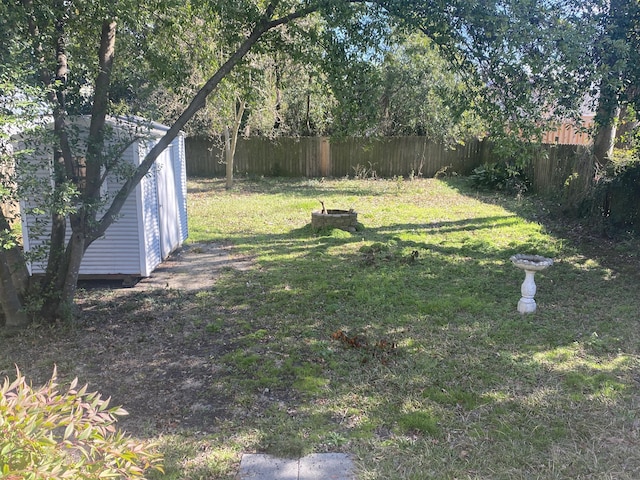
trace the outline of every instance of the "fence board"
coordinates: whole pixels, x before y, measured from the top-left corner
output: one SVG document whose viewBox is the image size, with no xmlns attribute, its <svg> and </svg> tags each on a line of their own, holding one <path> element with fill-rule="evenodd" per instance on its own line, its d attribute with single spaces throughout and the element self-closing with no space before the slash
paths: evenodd
<svg viewBox="0 0 640 480">
<path fill-rule="evenodd" d="M 586 188 L 593 179 L 593 162 L 590 155 L 590 151 L 588 147 L 577 145 L 545 145 L 534 157 L 529 167 L 528 174 L 532 181 L 534 191 L 543 194 L 557 193 L 569 187 L 575 188 L 576 181 L 582 188 Z"/>
<path fill-rule="evenodd" d="M 236 173 L 243 175 L 305 177 L 342 177 L 375 172 L 379 177 L 408 176 L 412 175 L 430 177 L 445 169 L 464 175 L 469 174 L 475 167 L 493 160 L 490 142 L 472 140 L 453 149 L 431 142 L 426 137 L 388 137 L 375 139 L 359 138 L 332 139 L 321 137 L 277 138 L 251 137 L 238 139 L 234 169 Z M 532 160 L 528 173 L 532 181 L 534 191 L 545 194 L 557 192 L 566 187 L 568 180 L 585 187 L 593 176 L 592 164 L 587 147 L 572 145 L 544 145 Z M 186 139 L 187 174 L 191 176 L 215 177 L 225 175 L 225 166 L 222 162 L 222 142 L 197 137 Z"/>
<path fill-rule="evenodd" d="M 337 177 L 352 176 L 365 170 L 374 170 L 378 176 L 385 177 L 419 175 L 430 177 L 446 166 L 461 174 L 466 174 L 479 164 L 480 141 L 472 140 L 454 150 L 431 142 L 424 137 L 388 137 L 376 139 L 350 138 L 337 140 L 319 137 L 283 138 L 271 139 L 259 137 L 238 138 L 234 169 L 236 173 L 254 175 L 308 177 Z M 194 137 L 186 139 L 187 173 L 194 176 L 222 176 L 226 170 L 222 162 L 222 144 L 219 140 L 213 141 L 203 138 Z"/>
</svg>

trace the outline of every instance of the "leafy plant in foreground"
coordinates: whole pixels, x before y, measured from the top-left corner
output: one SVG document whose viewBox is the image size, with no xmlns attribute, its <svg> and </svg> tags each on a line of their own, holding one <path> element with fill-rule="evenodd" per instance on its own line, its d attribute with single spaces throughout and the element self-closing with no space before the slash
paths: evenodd
<svg viewBox="0 0 640 480">
<path fill-rule="evenodd" d="M 18 369 L 16 378 L 12 383 L 6 376 L 0 391 L 0 478 L 9 480 L 24 479 L 28 480 L 53 479 L 144 478 L 145 471 L 152 469 L 162 471 L 160 455 L 153 453 L 149 446 L 132 439 L 114 427 L 117 416 L 127 415 L 126 411 L 119 407 L 109 407 L 109 399 L 103 400 L 98 393 L 86 393 L 87 385 L 77 390 L 77 378 L 72 382 L 66 392 L 60 393 L 56 382 L 57 374 L 55 368 L 52 377 L 45 385 L 37 389 L 32 388 Z"/>
</svg>

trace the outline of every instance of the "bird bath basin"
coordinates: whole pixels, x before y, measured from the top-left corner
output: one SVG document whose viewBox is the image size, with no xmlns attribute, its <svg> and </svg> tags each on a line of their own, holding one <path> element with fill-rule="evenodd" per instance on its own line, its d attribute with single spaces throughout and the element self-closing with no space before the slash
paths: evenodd
<svg viewBox="0 0 640 480">
<path fill-rule="evenodd" d="M 536 285 L 534 280 L 535 272 L 540 271 L 547 268 L 553 264 L 553 259 L 537 255 L 521 254 L 517 254 L 509 258 L 515 266 L 525 271 L 525 279 L 521 286 L 521 292 L 522 296 L 518 303 L 517 309 L 521 313 L 532 313 L 536 311 L 536 303 L 534 299 L 536 291 Z"/>
</svg>

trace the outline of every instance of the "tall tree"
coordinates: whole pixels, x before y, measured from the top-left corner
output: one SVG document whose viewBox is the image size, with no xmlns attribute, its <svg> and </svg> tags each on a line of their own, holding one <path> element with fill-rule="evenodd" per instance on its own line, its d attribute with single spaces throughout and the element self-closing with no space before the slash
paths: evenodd
<svg viewBox="0 0 640 480">
<path fill-rule="evenodd" d="M 39 314 L 44 318 L 53 319 L 63 316 L 68 312 L 75 293 L 80 264 L 88 246 L 103 234 L 115 220 L 127 197 L 148 171 L 160 153 L 169 145 L 186 123 L 205 103 L 206 98 L 261 37 L 270 30 L 308 14 L 316 8 L 304 7 L 297 11 L 287 11 L 278 17 L 276 1 L 262 10 L 255 8 L 248 24 L 250 31 L 229 57 L 197 93 L 163 138 L 152 148 L 140 165 L 126 180 L 103 214 L 98 216 L 100 204 L 100 189 L 106 177 L 102 171 L 116 168 L 117 159 L 108 159 L 105 154 L 105 122 L 108 110 L 116 41 L 117 19 L 127 9 L 140 12 L 132 3 L 56 2 L 52 5 L 38 5 L 30 0 L 25 0 L 18 7 L 25 23 L 22 51 L 28 50 L 26 44 L 31 41 L 31 49 L 36 55 L 32 61 L 40 68 L 39 84 L 50 93 L 49 103 L 53 118 L 55 139 L 53 165 L 53 198 L 65 199 L 75 207 L 70 209 L 55 205 L 51 209 L 50 244 L 46 275 L 41 287 L 46 299 Z M 72 90 L 68 85 L 68 59 L 74 45 L 79 50 L 81 45 L 70 43 L 70 36 L 77 33 L 76 40 L 92 30 L 98 28 L 98 56 L 95 61 L 89 133 L 86 150 L 80 155 L 74 155 L 70 138 L 69 114 L 73 113 L 66 97 Z M 8 308 L 9 302 L 2 302 L 7 324 L 25 323 L 25 316 L 16 317 L 14 308 Z M 22 286 L 5 282 L 6 289 L 16 293 L 11 297 L 24 299 Z M 78 158 L 82 158 L 86 174 L 81 183 L 76 176 Z M 71 228 L 70 239 L 66 241 L 67 217 Z M 0 251 L 0 260 L 5 264 L 6 251 Z M 85 24 L 78 24 L 81 17 Z"/>
<path fill-rule="evenodd" d="M 73 302 L 80 263 L 87 248 L 115 221 L 127 197 L 146 174 L 158 156 L 206 103 L 207 98 L 250 52 L 279 48 L 286 31 L 296 30 L 296 36 L 313 38 L 301 19 L 315 14 L 322 24 L 322 44 L 333 68 L 329 74 L 333 87 L 343 98 L 345 120 L 369 121 L 369 85 L 376 85 L 373 67 L 392 30 L 386 26 L 393 20 L 405 29 L 419 29 L 444 50 L 469 75 L 478 74 L 499 111 L 514 117 L 526 117 L 562 94 L 561 87 L 569 89 L 574 64 L 567 65 L 564 51 L 557 42 L 578 27 L 564 9 L 568 0 L 505 0 L 479 3 L 473 0 L 449 2 L 414 0 L 377 0 L 370 2 L 339 0 L 276 0 L 266 3 L 255 0 L 201 2 L 109 0 L 3 0 L 0 23 L 17 27 L 2 36 L 9 39 L 15 58 L 25 60 L 36 74 L 22 77 L 23 83 L 40 86 L 48 94 L 46 110 L 53 116 L 53 182 L 50 239 L 47 274 L 41 290 L 47 300 L 38 315 L 50 320 L 66 315 Z M 108 172 L 121 167 L 122 159 L 107 148 L 107 114 L 119 112 L 114 86 L 119 85 L 120 101 L 132 94 L 124 85 L 118 64 L 144 65 L 155 78 L 178 78 L 192 51 L 201 52 L 209 31 L 225 54 L 164 135 L 125 180 L 117 193 L 105 206 L 99 193 Z M 78 153 L 70 116 L 79 113 L 90 113 L 89 135 L 85 147 Z M 8 324 L 21 324 L 26 321 L 2 298 L 3 310 Z M 24 304 L 24 289 L 2 274 L 3 287 L 14 290 L 13 298 Z M 9 250 L 0 250 L 0 275 L 4 265 L 10 265 Z M 3 52 L 4 68 L 15 67 L 17 60 Z M 0 216 L 0 228 L 5 227 L 4 216 Z M 81 169 L 87 173 L 81 177 L 76 174 Z"/>
<path fill-rule="evenodd" d="M 430 39 L 418 33 L 411 35 L 388 51 L 381 66 L 383 81 L 383 89 L 379 104 L 379 132 L 384 135 L 423 135 L 445 144 L 452 144 L 483 133 L 485 127 L 472 111 L 473 104 L 478 86 L 464 81 L 450 63 L 446 61 Z"/>
<path fill-rule="evenodd" d="M 226 189 L 231 189 L 233 185 L 233 178 L 234 160 L 240 126 L 246 107 L 246 101 L 238 97 L 235 102 L 234 111 L 234 118 L 232 127 L 225 126 L 224 130 L 225 146 L 226 176 Z"/>
<path fill-rule="evenodd" d="M 604 3 L 600 12 L 600 30 L 594 54 L 599 76 L 594 96 L 597 100 L 594 141 L 594 156 L 598 166 L 602 168 L 611 160 L 621 111 L 627 105 L 639 106 L 640 102 L 637 86 L 640 76 L 640 5 L 637 0 L 609 0 Z"/>
</svg>

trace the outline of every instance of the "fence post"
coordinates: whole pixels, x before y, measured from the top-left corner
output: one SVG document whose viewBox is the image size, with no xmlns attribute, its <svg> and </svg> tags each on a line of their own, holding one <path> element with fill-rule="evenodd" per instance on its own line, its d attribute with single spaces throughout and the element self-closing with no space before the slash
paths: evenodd
<svg viewBox="0 0 640 480">
<path fill-rule="evenodd" d="M 332 172 L 331 165 L 331 149 L 329 139 L 326 137 L 319 137 L 320 146 L 319 150 L 320 154 L 320 170 L 321 176 L 326 177 L 330 177 Z"/>
</svg>

